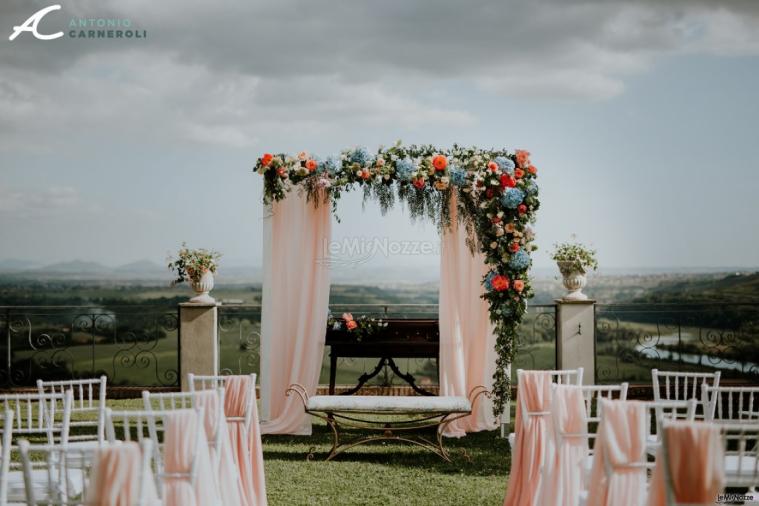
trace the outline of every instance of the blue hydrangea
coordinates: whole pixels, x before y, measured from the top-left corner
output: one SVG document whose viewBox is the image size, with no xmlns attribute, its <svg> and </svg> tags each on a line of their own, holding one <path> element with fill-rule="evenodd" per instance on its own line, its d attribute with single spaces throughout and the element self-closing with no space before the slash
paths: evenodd
<svg viewBox="0 0 759 506">
<path fill-rule="evenodd" d="M 449 175 L 451 184 L 458 187 L 462 187 L 466 185 L 466 172 L 454 165 L 449 168 Z"/>
<path fill-rule="evenodd" d="M 506 157 L 500 156 L 494 159 L 495 163 L 498 165 L 501 170 L 506 172 L 510 174 L 513 174 L 515 167 L 514 161 Z"/>
<path fill-rule="evenodd" d="M 501 202 L 504 207 L 511 209 L 515 209 L 521 204 L 524 199 L 525 195 L 523 191 L 516 188 L 508 188 L 501 197 Z"/>
<path fill-rule="evenodd" d="M 331 175 L 335 174 L 340 170 L 341 166 L 341 160 L 339 156 L 330 155 L 323 161 L 320 160 L 317 167 L 317 172 L 326 172 Z"/>
<path fill-rule="evenodd" d="M 402 180 L 406 180 L 410 179 L 411 173 L 415 171 L 415 166 L 413 162 L 410 158 L 404 158 L 396 161 L 395 169 L 397 174 L 398 178 Z"/>
<path fill-rule="evenodd" d="M 513 254 L 509 261 L 509 266 L 513 269 L 519 271 L 524 270 L 529 267 L 531 261 L 528 253 L 525 250 L 521 249 Z"/>
<path fill-rule="evenodd" d="M 489 271 L 484 281 L 484 286 L 487 291 L 492 291 L 493 289 L 492 284 L 492 280 L 497 274 L 497 273 L 493 271 Z"/>
<path fill-rule="evenodd" d="M 528 195 L 537 195 L 538 193 L 538 186 L 533 179 L 528 181 L 526 191 Z"/>
<path fill-rule="evenodd" d="M 368 151 L 365 147 L 358 147 L 351 152 L 349 158 L 352 163 L 358 163 L 361 167 L 366 167 L 371 158 L 371 156 Z"/>
</svg>

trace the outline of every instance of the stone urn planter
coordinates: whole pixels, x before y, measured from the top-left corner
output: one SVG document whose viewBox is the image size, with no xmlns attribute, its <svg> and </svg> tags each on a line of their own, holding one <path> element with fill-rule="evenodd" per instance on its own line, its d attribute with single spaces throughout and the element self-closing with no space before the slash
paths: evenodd
<svg viewBox="0 0 759 506">
<path fill-rule="evenodd" d="M 191 286 L 196 295 L 190 299 L 190 303 L 208 304 L 212 304 L 216 302 L 214 298 L 209 295 L 209 292 L 214 288 L 214 280 L 213 273 L 209 270 L 204 273 L 198 281 L 192 281 Z"/>
<path fill-rule="evenodd" d="M 557 264 L 563 277 L 563 285 L 569 292 L 563 296 L 563 300 L 572 301 L 583 301 L 588 299 L 587 295 L 582 293 L 582 289 L 587 285 L 586 271 L 580 263 L 571 261 L 559 261 Z"/>
</svg>

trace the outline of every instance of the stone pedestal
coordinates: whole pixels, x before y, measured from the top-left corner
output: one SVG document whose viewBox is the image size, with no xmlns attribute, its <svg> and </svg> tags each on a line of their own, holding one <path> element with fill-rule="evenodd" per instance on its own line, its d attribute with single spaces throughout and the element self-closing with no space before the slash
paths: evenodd
<svg viewBox="0 0 759 506">
<path fill-rule="evenodd" d="M 558 361 L 557 368 L 562 369 L 575 369 L 583 366 L 583 384 L 590 385 L 595 383 L 595 301 L 590 299 L 579 301 L 575 300 L 569 301 L 562 299 L 557 299 L 557 316 L 556 320 L 557 330 L 557 351 Z"/>
<path fill-rule="evenodd" d="M 180 303 L 180 383 L 183 391 L 190 390 L 187 381 L 187 374 L 192 373 L 198 375 L 219 375 L 218 313 L 219 303 L 202 304 L 196 303 Z"/>
</svg>

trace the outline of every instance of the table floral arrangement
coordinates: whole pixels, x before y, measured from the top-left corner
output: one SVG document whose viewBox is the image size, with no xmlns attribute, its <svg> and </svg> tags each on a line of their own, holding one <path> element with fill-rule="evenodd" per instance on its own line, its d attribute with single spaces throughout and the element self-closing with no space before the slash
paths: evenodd
<svg viewBox="0 0 759 506">
<path fill-rule="evenodd" d="M 388 326 L 388 322 L 378 318 L 370 317 L 366 315 L 362 315 L 355 319 L 351 313 L 343 313 L 342 317 L 336 318 L 330 314 L 327 321 L 327 329 L 336 330 L 343 330 L 347 332 L 359 342 L 368 337 L 374 334 L 379 330 Z"/>
</svg>

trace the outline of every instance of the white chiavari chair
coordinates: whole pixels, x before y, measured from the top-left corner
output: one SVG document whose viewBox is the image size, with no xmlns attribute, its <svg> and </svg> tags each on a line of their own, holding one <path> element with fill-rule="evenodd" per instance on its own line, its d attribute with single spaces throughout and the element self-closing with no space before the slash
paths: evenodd
<svg viewBox="0 0 759 506">
<path fill-rule="evenodd" d="M 89 470 L 98 446 L 82 447 L 72 447 L 68 445 L 31 445 L 28 440 L 20 440 L 18 444 L 24 481 L 24 493 L 26 504 L 31 506 L 42 505 L 78 505 L 83 504 L 83 498 L 86 493 L 89 480 Z M 44 469 L 37 469 L 40 463 L 44 464 Z"/>
<path fill-rule="evenodd" d="M 194 391 L 184 392 L 171 392 L 153 393 L 146 390 L 142 392 L 144 407 L 145 411 L 168 411 L 180 409 L 191 409 L 200 407 Z M 208 439 L 207 441 L 209 448 L 214 450 L 211 452 L 212 458 L 212 465 L 216 471 L 220 465 L 221 453 L 220 448 L 223 434 L 222 430 L 226 430 L 226 422 L 224 414 L 224 388 L 216 388 L 215 391 L 218 397 L 217 407 L 215 415 L 216 420 L 215 425 L 218 429 L 215 434 L 207 435 Z"/>
<path fill-rule="evenodd" d="M 679 420 L 694 421 L 696 414 L 698 401 L 695 399 L 687 400 L 672 400 L 650 401 L 645 402 L 647 409 L 647 426 L 649 430 L 647 437 L 646 447 L 648 455 L 655 455 L 661 444 L 662 431 L 663 425 L 666 421 Z"/>
<path fill-rule="evenodd" d="M 190 392 L 194 392 L 200 390 L 216 389 L 225 387 L 228 376 L 214 375 L 194 375 L 192 372 L 187 374 Z M 251 394 L 248 399 L 248 406 L 243 416 L 226 416 L 227 423 L 243 423 L 246 430 L 250 430 L 254 408 L 256 401 L 256 383 L 257 375 L 254 373 L 249 374 L 251 387 Z"/>
<path fill-rule="evenodd" d="M 170 413 L 179 411 L 178 409 L 174 410 L 114 411 L 107 407 L 105 414 L 105 431 L 107 440 L 111 443 L 118 441 L 131 441 L 135 440 L 140 443 L 146 440 L 151 440 L 152 456 L 151 460 L 155 478 L 156 486 L 159 496 L 163 497 L 163 484 L 165 480 L 172 480 L 187 481 L 193 488 L 197 477 L 196 466 L 194 462 L 189 473 L 166 473 L 165 468 L 165 462 L 163 454 L 163 446 L 164 416 Z M 207 444 L 203 431 L 198 430 L 198 444 Z M 197 414 L 202 429 L 203 408 L 192 408 Z M 119 424 L 121 429 L 121 440 L 117 429 Z M 199 451 L 193 452 L 197 456 Z"/>
<path fill-rule="evenodd" d="M 5 410 L 3 414 L 3 428 L 0 451 L 0 506 L 6 506 L 8 495 L 8 480 L 10 472 L 10 451 L 12 439 L 13 427 L 13 410 Z"/>
<path fill-rule="evenodd" d="M 99 378 L 56 381 L 47 381 L 37 380 L 37 386 L 39 394 L 52 393 L 65 393 L 68 389 L 73 393 L 72 406 L 72 419 L 69 427 L 77 433 L 81 428 L 84 433 L 70 434 L 68 439 L 71 446 L 75 441 L 82 442 L 77 444 L 90 444 L 104 441 L 104 411 L 106 407 L 106 393 L 107 379 L 105 375 Z"/>
<path fill-rule="evenodd" d="M 594 442 L 596 437 L 596 431 L 601 420 L 600 405 L 599 399 L 618 400 L 623 401 L 627 399 L 628 383 L 619 384 L 597 385 L 585 385 L 581 386 L 584 400 L 588 425 L 587 433 L 581 436 L 588 439 L 589 454 L 584 463 L 585 473 L 589 474 L 592 467 Z"/>
<path fill-rule="evenodd" d="M 726 423 L 716 423 L 720 427 L 725 453 L 725 487 L 746 488 L 754 492 L 759 484 L 759 421 L 739 423 L 734 420 Z"/>
<path fill-rule="evenodd" d="M 720 423 L 734 422 L 739 423 L 759 423 L 759 387 L 725 386 L 705 387 L 702 393 L 702 402 L 705 407 L 705 420 Z"/>
<path fill-rule="evenodd" d="M 552 384 L 582 385 L 582 382 L 584 369 L 581 367 L 576 369 L 556 370 L 548 370 L 539 372 L 550 375 Z M 549 416 L 551 411 L 531 412 L 527 409 L 524 399 L 520 399 L 517 394 L 517 402 L 521 403 L 522 412 L 526 417 L 541 416 Z M 509 446 L 513 450 L 516 438 L 516 434 L 513 432 L 508 435 Z M 525 370 L 517 369 L 517 381 L 519 382 Z"/>
<path fill-rule="evenodd" d="M 721 373 L 718 371 L 711 373 L 691 372 L 660 371 L 657 369 L 652 369 L 652 384 L 654 397 L 654 401 L 675 400 L 673 401 L 696 399 L 697 403 L 697 411 L 694 418 L 701 420 L 704 419 L 704 406 L 701 404 L 702 400 L 702 392 L 704 388 L 719 386 Z"/>
</svg>

